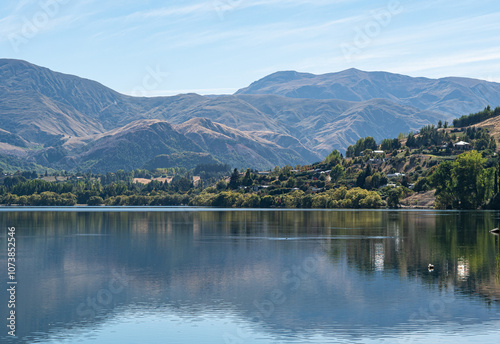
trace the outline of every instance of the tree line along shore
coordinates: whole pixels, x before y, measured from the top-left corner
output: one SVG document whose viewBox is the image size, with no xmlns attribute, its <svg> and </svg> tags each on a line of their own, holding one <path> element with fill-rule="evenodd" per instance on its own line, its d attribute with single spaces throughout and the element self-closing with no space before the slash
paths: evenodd
<svg viewBox="0 0 500 344">
<path fill-rule="evenodd" d="M 190 170 L 181 167 L 164 169 L 124 171 L 102 174 L 60 171 L 53 171 L 40 174 L 32 171 L 18 171 L 14 173 L 5 173 L 0 168 L 0 204 L 11 206 L 70 206 L 79 205 L 100 206 L 200 206 L 248 208 L 314 208 L 351 209 L 398 208 L 403 203 L 413 205 L 401 200 L 418 200 L 418 195 L 431 191 L 434 202 L 430 205 L 437 209 L 500 209 L 499 185 L 500 161 L 496 152 L 497 144 L 490 130 L 475 125 L 480 122 L 500 115 L 500 108 L 492 109 L 488 107 L 481 112 L 462 117 L 454 121 L 452 126 L 440 121 L 437 126 L 429 125 L 414 133 L 401 134 L 396 138 L 382 140 L 379 145 L 372 137 L 360 138 L 355 144 L 348 147 L 345 156 L 334 150 L 322 161 L 306 166 L 291 166 L 277 167 L 269 171 L 258 171 L 250 168 L 240 171 L 223 164 L 201 164 Z"/>
</svg>

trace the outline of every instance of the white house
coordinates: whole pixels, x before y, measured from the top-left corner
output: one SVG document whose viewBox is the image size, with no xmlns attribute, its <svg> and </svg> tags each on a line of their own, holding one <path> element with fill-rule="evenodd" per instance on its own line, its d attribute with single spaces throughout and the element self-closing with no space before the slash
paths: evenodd
<svg viewBox="0 0 500 344">
<path fill-rule="evenodd" d="M 468 142 L 460 141 L 453 145 L 455 149 L 467 150 L 470 149 L 470 144 Z"/>
</svg>

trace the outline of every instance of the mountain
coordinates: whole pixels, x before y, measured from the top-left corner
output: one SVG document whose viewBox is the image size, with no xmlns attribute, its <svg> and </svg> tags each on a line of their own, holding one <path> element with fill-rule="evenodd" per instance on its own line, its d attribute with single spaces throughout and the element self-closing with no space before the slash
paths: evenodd
<svg viewBox="0 0 500 344">
<path fill-rule="evenodd" d="M 295 141 L 291 144 L 285 141 L 283 146 L 259 136 L 254 133 L 240 131 L 225 125 L 213 122 L 205 118 L 194 118 L 182 124 L 175 126 L 177 130 L 203 147 L 215 157 L 233 166 L 240 166 L 251 159 L 252 163 L 251 165 L 260 168 L 267 169 L 288 164 L 292 165 L 305 164 L 310 161 L 320 160 L 319 156 L 303 147 L 298 140 L 288 135 L 290 141 Z M 294 149 L 299 149 L 299 153 Z"/>
<path fill-rule="evenodd" d="M 121 169 L 127 170 L 140 168 L 153 157 L 163 154 L 168 154 L 186 152 L 204 152 L 201 147 L 175 130 L 172 125 L 164 121 L 156 120 L 142 120 L 135 121 L 123 127 L 107 132 L 95 141 L 88 144 L 83 147 L 84 151 L 72 157 L 71 151 L 63 161 L 65 165 L 75 163 L 71 167 L 86 170 L 90 169 L 97 172 L 114 171 Z"/>
<path fill-rule="evenodd" d="M 60 73 L 19 60 L 0 59 L 0 152 L 3 161 L 15 161 L 18 167 L 20 159 L 34 166 L 53 168 L 91 170 L 101 172 L 142 167 L 160 157 L 156 162 L 165 161 L 165 156 L 186 153 L 209 154 L 212 158 L 239 168 L 271 168 L 277 165 L 310 163 L 320 160 L 334 149 L 344 150 L 359 138 L 369 135 L 378 140 L 420 128 L 451 117 L 452 108 L 458 112 L 453 117 L 472 112 L 488 103 L 496 106 L 500 101 L 499 84 L 470 79 L 450 78 L 436 80 L 379 72 L 364 72 L 352 69 L 342 72 L 318 76 L 311 74 L 292 72 L 278 72 L 258 81 L 234 95 L 202 96 L 195 94 L 148 98 L 127 96 L 114 91 L 94 81 Z"/>
<path fill-rule="evenodd" d="M 45 144 L 53 140 L 65 139 L 100 134 L 123 126 L 137 120 L 144 119 L 164 119 L 163 113 L 177 112 L 181 109 L 186 110 L 189 104 L 195 104 L 206 99 L 198 95 L 182 95 L 173 97 L 145 98 L 127 96 L 114 91 L 94 81 L 52 71 L 46 68 L 37 66 L 24 61 L 7 59 L 0 59 L 0 125 L 3 130 L 33 143 Z"/>
<path fill-rule="evenodd" d="M 488 105 L 500 104 L 500 84 L 475 79 L 451 77 L 439 79 L 419 78 L 384 72 L 367 72 L 354 69 L 349 69 L 341 72 L 318 75 L 290 71 L 278 72 L 265 77 L 236 92 L 236 94 L 267 94 L 280 95 L 293 98 L 322 99 L 337 99 L 360 102 L 378 98 L 386 99 L 401 105 L 410 106 L 423 110 L 435 111 L 444 114 L 445 119 L 451 120 L 462 115 L 479 111 Z"/>
<path fill-rule="evenodd" d="M 334 99 L 327 99 L 323 100 L 290 98 L 271 95 L 241 95 L 237 97 L 245 101 L 274 121 L 278 128 L 275 132 L 290 135 L 298 139 L 306 148 L 311 149 L 323 157 L 335 149 L 343 151 L 361 137 L 372 136 L 377 140 L 389 137 L 397 137 L 399 133 L 419 130 L 422 126 L 437 122 L 444 117 L 436 112 L 420 110 L 409 106 L 404 106 L 382 99 L 375 99 L 359 102 L 346 101 Z"/>
<path fill-rule="evenodd" d="M 138 120 L 116 129 L 97 135 L 84 137 L 80 140 L 61 141 L 54 145 L 36 152 L 32 155 L 37 164 L 62 169 L 101 172 L 142 168 L 154 168 L 179 167 L 194 168 L 198 163 L 205 164 L 224 162 L 239 168 L 251 167 L 263 169 L 275 168 L 276 163 L 283 165 L 289 164 L 296 165 L 306 161 L 300 154 L 291 149 L 282 147 L 271 142 L 211 121 L 207 119 L 197 118 L 176 126 L 161 120 Z M 319 159 L 313 153 L 309 152 L 311 159 Z"/>
</svg>

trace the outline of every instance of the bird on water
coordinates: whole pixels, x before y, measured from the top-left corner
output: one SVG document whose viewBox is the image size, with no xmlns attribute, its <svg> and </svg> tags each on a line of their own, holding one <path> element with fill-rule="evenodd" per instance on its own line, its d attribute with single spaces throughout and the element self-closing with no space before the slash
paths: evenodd
<svg viewBox="0 0 500 344">
<path fill-rule="evenodd" d="M 498 234 L 500 233 L 500 229 L 499 228 L 495 228 L 489 231 L 491 232 L 489 233 Z"/>
</svg>

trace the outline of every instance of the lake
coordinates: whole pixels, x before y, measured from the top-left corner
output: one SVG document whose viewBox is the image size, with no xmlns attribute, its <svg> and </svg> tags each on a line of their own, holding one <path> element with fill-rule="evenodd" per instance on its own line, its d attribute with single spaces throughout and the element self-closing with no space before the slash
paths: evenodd
<svg viewBox="0 0 500 344">
<path fill-rule="evenodd" d="M 6 319 L 0 337 L 2 343 L 357 343 L 497 343 L 500 336 L 500 253 L 499 236 L 487 232 L 500 224 L 500 212 L 389 211 L 336 211 L 199 209 L 195 208 L 49 208 L 29 209 L 1 208 L 0 217 L 4 232 L 0 239 L 3 287 L 0 296 L 1 317 L 8 318 L 7 227 L 15 227 L 16 251 L 16 338 L 9 337 Z"/>
</svg>

